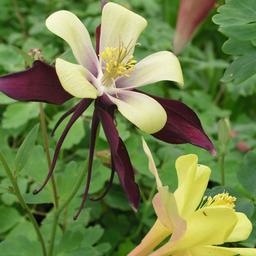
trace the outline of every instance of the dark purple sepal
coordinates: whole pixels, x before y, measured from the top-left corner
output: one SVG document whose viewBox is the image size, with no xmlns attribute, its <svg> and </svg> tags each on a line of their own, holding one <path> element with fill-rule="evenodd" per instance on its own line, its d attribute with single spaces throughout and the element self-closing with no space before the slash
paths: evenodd
<svg viewBox="0 0 256 256">
<path fill-rule="evenodd" d="M 80 101 L 80 102 L 77 106 L 73 114 L 67 124 L 59 139 L 55 148 L 54 154 L 47 176 L 41 186 L 37 189 L 33 191 L 33 194 L 37 194 L 38 193 L 46 186 L 52 175 L 54 171 L 58 158 L 61 148 L 66 137 L 73 125 L 76 121 L 89 106 L 91 104 L 92 100 L 90 99 L 84 99 Z"/>
<path fill-rule="evenodd" d="M 58 105 L 62 104 L 68 100 L 73 97 L 65 91 L 61 85 L 55 70 L 55 68 L 39 60 L 34 62 L 32 67 L 24 71 L 19 72 L 7 75 L 0 77 L 0 91 L 12 98 L 16 100 L 23 101 L 33 101 L 44 102 Z"/>
<path fill-rule="evenodd" d="M 80 102 L 74 106 L 63 114 L 56 123 L 53 129 L 52 130 L 51 134 L 52 138 L 54 136 L 56 131 L 65 119 L 73 113 L 74 113 L 80 103 Z"/>
<path fill-rule="evenodd" d="M 109 112 L 98 105 L 97 109 L 106 137 L 110 146 L 112 161 L 112 166 L 113 170 L 117 172 L 120 182 L 124 190 L 127 195 L 129 201 L 134 209 L 138 209 L 139 204 L 140 200 L 140 195 L 138 186 L 135 181 L 134 170 L 129 157 L 128 153 L 124 144 L 119 135 L 114 122 L 113 113 Z"/>
<path fill-rule="evenodd" d="M 162 105 L 165 110 L 167 114 L 167 121 L 165 125 L 159 132 L 152 134 L 156 138 L 168 143 L 176 144 L 180 144 L 189 143 L 194 145 L 205 149 L 209 151 L 215 156 L 216 152 L 213 144 L 209 138 L 204 131 L 200 121 L 195 112 L 190 108 L 183 103 L 179 101 L 166 99 L 159 97 L 149 95 L 156 100 Z"/>
<path fill-rule="evenodd" d="M 99 56 L 100 42 L 101 29 L 101 25 L 98 25 L 96 29 L 96 52 L 97 56 Z"/>
<path fill-rule="evenodd" d="M 85 204 L 88 196 L 91 180 L 92 174 L 92 170 L 93 162 L 95 147 L 97 136 L 97 132 L 99 124 L 99 119 L 96 112 L 94 112 L 92 120 L 91 129 L 90 141 L 89 154 L 88 162 L 87 175 L 86 183 L 82 199 L 82 201 L 79 208 L 77 212 L 74 216 L 73 219 L 76 220 L 79 216 L 84 207 Z"/>
</svg>

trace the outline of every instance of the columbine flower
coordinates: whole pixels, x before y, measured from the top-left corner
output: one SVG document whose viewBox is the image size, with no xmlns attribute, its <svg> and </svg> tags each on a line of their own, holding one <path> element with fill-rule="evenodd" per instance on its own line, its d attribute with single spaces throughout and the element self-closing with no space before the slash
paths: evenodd
<svg viewBox="0 0 256 256">
<path fill-rule="evenodd" d="M 112 165 L 112 173 L 110 183 L 113 177 L 113 173 L 116 172 L 132 206 L 136 209 L 139 203 L 139 191 L 134 179 L 134 171 L 124 144 L 118 134 L 114 120 L 115 109 L 118 109 L 120 113 L 141 130 L 161 140 L 171 143 L 190 143 L 214 152 L 214 147 L 205 133 L 197 116 L 192 110 L 182 103 L 174 100 L 168 100 L 139 92 L 136 88 L 163 80 L 174 81 L 182 85 L 183 79 L 181 68 L 178 59 L 171 52 L 163 51 L 153 54 L 138 62 L 134 58 L 133 53 L 138 37 L 148 23 L 144 18 L 114 3 L 107 3 L 103 9 L 101 25 L 96 32 L 96 52 L 94 51 L 88 31 L 75 15 L 67 11 L 59 11 L 52 14 L 45 22 L 48 29 L 63 39 L 69 44 L 78 63 L 73 64 L 59 58 L 56 61 L 55 69 L 40 61 L 36 61 L 33 67 L 25 71 L 5 76 L 0 78 L 0 90 L 14 99 L 23 100 L 41 101 L 56 104 L 61 104 L 73 97 L 80 98 L 80 102 L 70 110 L 65 113 L 57 123 L 53 133 L 64 119 L 70 115 L 72 115 L 57 144 L 49 173 L 43 185 L 37 192 L 41 190 L 47 183 L 54 169 L 61 146 L 68 132 L 74 123 L 94 100 L 95 109 L 92 120 L 90 150 L 89 154 L 87 182 L 83 198 L 82 208 L 88 194 L 92 168 L 92 164 L 97 130 L 100 122 L 110 145 Z"/>
<path fill-rule="evenodd" d="M 252 256 L 256 255 L 256 249 L 248 248 L 230 248 L 215 246 L 228 242 L 234 242 L 246 240 L 252 231 L 252 225 L 246 215 L 240 212 L 236 212 L 234 208 L 236 199 L 227 193 L 219 194 L 213 197 L 202 197 L 207 187 L 211 171 L 207 166 L 199 165 L 197 156 L 192 154 L 179 157 L 176 162 L 176 166 L 178 178 L 178 189 L 173 193 L 169 192 L 168 187 L 162 185 L 153 158 L 149 149 L 143 140 L 143 147 L 149 161 L 149 167 L 156 179 L 158 192 L 153 199 L 153 205 L 157 216 L 157 220 L 151 229 L 141 242 L 128 256 L 170 256 L 233 256 L 237 255 L 244 256 Z M 164 239 L 170 238 L 166 242 L 156 249 Z"/>
</svg>

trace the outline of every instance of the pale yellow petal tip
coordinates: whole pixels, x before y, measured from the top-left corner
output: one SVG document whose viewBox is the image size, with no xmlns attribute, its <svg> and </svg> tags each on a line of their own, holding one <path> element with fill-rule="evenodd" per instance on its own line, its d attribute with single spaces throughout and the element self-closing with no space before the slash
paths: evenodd
<svg viewBox="0 0 256 256">
<path fill-rule="evenodd" d="M 195 154 L 186 154 L 188 155 L 183 155 L 177 158 L 176 162 L 175 163 L 176 169 L 179 169 L 179 167 L 184 165 L 186 166 L 191 165 L 189 166 L 194 165 L 198 163 L 198 156 Z"/>
<path fill-rule="evenodd" d="M 158 173 L 158 171 L 155 164 L 152 154 L 146 142 L 142 136 L 142 141 L 143 149 L 148 159 L 149 165 L 149 169 L 154 176 L 156 180 L 158 190 L 160 190 L 162 186 L 162 183 Z"/>
<path fill-rule="evenodd" d="M 75 97 L 80 98 L 87 98 L 96 99 L 97 97 L 97 91 L 95 87 L 89 82 L 87 76 L 89 76 L 89 72 L 83 66 L 76 64 L 71 63 L 60 58 L 58 58 L 57 57 L 55 66 L 57 75 L 64 90 Z"/>
<path fill-rule="evenodd" d="M 124 10 L 128 12 L 126 13 L 132 14 L 136 16 L 138 17 L 136 18 L 140 17 L 141 21 L 141 22 L 144 26 L 144 30 L 146 28 L 147 24 L 148 24 L 146 19 L 143 17 L 126 8 L 123 6 L 116 3 L 110 2 L 108 2 L 103 8 L 102 13 L 105 12 L 113 12 L 111 11 L 115 12 L 124 11 Z"/>
<path fill-rule="evenodd" d="M 73 13 L 66 10 L 61 10 L 57 11 L 48 16 L 45 22 L 47 28 L 51 31 L 53 30 L 53 26 L 54 26 L 56 22 L 58 22 L 60 18 L 71 16 L 76 16 Z"/>
<path fill-rule="evenodd" d="M 184 87 L 184 79 L 181 65 L 179 59 L 175 54 L 171 52 L 171 54 L 175 57 L 177 61 L 176 65 L 177 79 L 178 77 L 177 81 L 176 81 L 179 87 L 182 88 Z"/>
<path fill-rule="evenodd" d="M 152 127 L 149 127 L 147 131 L 146 129 L 145 132 L 149 134 L 153 134 L 158 132 L 162 129 L 163 129 L 165 125 L 167 122 L 167 114 L 163 107 L 162 108 L 161 114 L 159 110 L 159 119 L 157 124 L 152 125 Z M 161 115 L 161 119 L 160 117 Z"/>
</svg>

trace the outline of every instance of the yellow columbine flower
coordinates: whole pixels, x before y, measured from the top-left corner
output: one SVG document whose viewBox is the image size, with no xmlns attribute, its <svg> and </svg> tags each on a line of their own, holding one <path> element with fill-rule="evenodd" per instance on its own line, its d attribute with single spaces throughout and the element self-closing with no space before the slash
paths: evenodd
<svg viewBox="0 0 256 256">
<path fill-rule="evenodd" d="M 153 205 L 157 216 L 157 220 L 151 229 L 141 242 L 133 251 L 129 253 L 129 256 L 229 256 L 256 256 L 256 249 L 250 248 L 229 248 L 217 246 L 228 242 L 236 242 L 246 240 L 252 231 L 252 225 L 246 215 L 240 212 L 235 212 L 235 204 L 236 198 L 231 196 L 225 192 L 212 197 L 203 197 L 205 191 L 208 183 L 211 171 L 207 166 L 199 165 L 197 156 L 192 154 L 179 157 L 176 161 L 176 166 L 178 178 L 178 189 L 173 193 L 169 192 L 168 187 L 162 185 L 152 156 L 147 144 L 143 140 L 143 147 L 149 161 L 149 167 L 156 179 L 158 191 L 153 200 Z M 160 243 L 169 237 L 168 241 L 159 247 Z"/>
</svg>

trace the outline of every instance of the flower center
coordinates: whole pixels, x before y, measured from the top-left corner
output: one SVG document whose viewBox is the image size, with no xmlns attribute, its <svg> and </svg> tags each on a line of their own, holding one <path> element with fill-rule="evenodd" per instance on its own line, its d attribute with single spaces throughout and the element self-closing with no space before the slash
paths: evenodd
<svg viewBox="0 0 256 256">
<path fill-rule="evenodd" d="M 220 206 L 222 205 L 230 208 L 234 208 L 235 207 L 236 197 L 233 197 L 228 194 L 230 193 L 220 193 L 222 194 L 218 194 L 213 197 L 208 197 L 205 203 L 205 206 Z"/>
<path fill-rule="evenodd" d="M 124 76 L 129 77 L 130 74 L 134 69 L 136 62 L 136 61 L 133 56 L 129 56 L 129 55 L 131 48 L 121 47 L 117 48 L 111 47 L 107 47 L 101 54 L 102 61 L 104 62 L 104 73 L 102 81 L 103 85 L 107 86 L 108 87 L 115 86 L 115 80 L 119 77 Z"/>
</svg>

